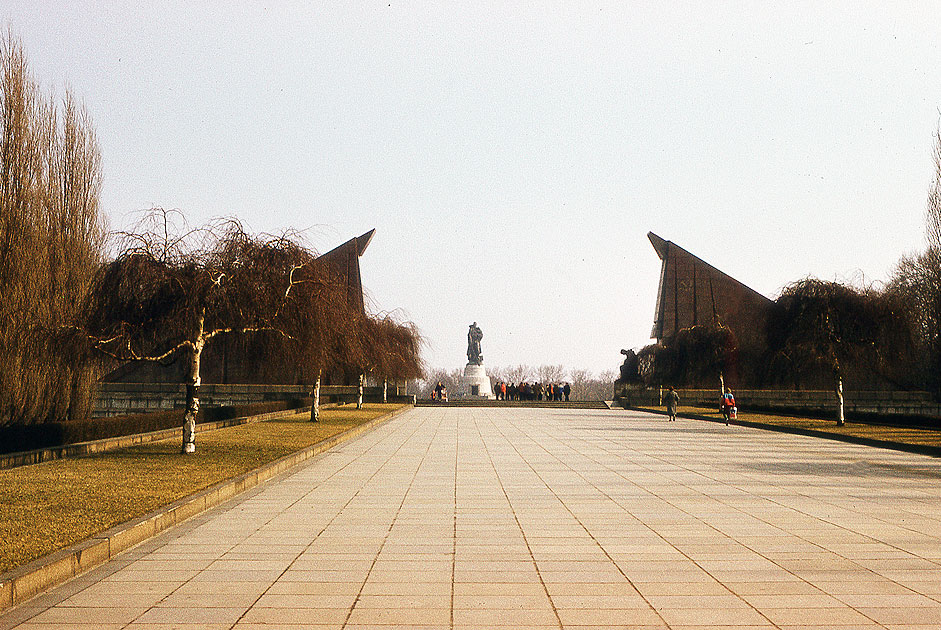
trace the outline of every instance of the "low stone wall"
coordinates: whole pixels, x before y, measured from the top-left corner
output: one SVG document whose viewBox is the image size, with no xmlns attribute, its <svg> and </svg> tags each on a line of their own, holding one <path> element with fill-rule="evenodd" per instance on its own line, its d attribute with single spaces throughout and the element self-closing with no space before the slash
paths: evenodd
<svg viewBox="0 0 941 630">
<path fill-rule="evenodd" d="M 844 406 L 846 413 L 941 418 L 941 407 L 928 392 L 876 391 L 845 391 L 844 396 Z M 743 409 L 772 411 L 781 410 L 825 414 L 837 413 L 838 401 L 834 392 L 827 390 L 761 390 L 735 389 L 734 394 L 739 407 Z M 677 389 L 682 404 L 718 409 L 719 391 L 717 386 L 715 389 Z M 660 393 L 658 389 L 635 390 L 624 388 L 617 392 L 616 400 L 621 404 L 628 406 L 660 404 Z"/>
<path fill-rule="evenodd" d="M 107 417 L 180 408 L 185 407 L 185 388 L 184 384 L 160 383 L 101 383 L 99 387 L 98 398 L 92 412 L 92 417 Z M 199 395 L 201 406 L 229 406 L 271 401 L 305 398 L 310 397 L 310 387 L 301 385 L 205 384 L 200 386 Z M 330 386 L 321 387 L 321 402 L 350 402 L 356 399 L 358 386 Z M 382 387 L 365 387 L 364 398 L 367 402 L 379 402 L 382 397 Z M 388 393 L 390 400 L 399 394 L 395 387 L 389 387 Z"/>
</svg>

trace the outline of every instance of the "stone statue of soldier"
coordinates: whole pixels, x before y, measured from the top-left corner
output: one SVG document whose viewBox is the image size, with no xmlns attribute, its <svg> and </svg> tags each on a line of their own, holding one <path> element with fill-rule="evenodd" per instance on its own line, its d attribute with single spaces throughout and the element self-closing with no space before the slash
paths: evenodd
<svg viewBox="0 0 941 630">
<path fill-rule="evenodd" d="M 483 365 L 483 357 L 481 349 L 481 342 L 483 335 L 481 329 L 477 326 L 476 321 L 469 326 L 467 355 L 468 359 L 468 365 Z"/>
</svg>

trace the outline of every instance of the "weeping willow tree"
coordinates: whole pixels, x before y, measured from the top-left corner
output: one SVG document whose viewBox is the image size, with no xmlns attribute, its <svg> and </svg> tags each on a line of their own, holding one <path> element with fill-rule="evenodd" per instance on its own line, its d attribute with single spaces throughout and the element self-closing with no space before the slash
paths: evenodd
<svg viewBox="0 0 941 630">
<path fill-rule="evenodd" d="M 788 285 L 777 299 L 769 325 L 769 340 L 772 350 L 772 365 L 781 375 L 788 375 L 796 385 L 813 380 L 820 374 L 828 375 L 838 402 L 837 424 L 845 424 L 844 401 L 844 380 L 851 369 L 857 373 L 859 365 L 875 366 L 883 361 L 883 344 L 890 350 L 892 345 L 882 343 L 886 330 L 898 320 L 887 302 L 877 292 L 859 290 L 839 283 L 809 278 Z"/>
<path fill-rule="evenodd" d="M 263 362 L 284 381 L 296 380 L 311 386 L 311 400 L 310 422 L 319 422 L 321 385 L 326 375 L 336 371 L 348 371 L 350 366 L 361 364 L 364 356 L 364 346 L 361 339 L 365 316 L 348 298 L 348 286 L 346 278 L 331 265 L 312 259 L 295 271 L 291 291 L 282 309 L 281 321 L 286 327 L 283 336 L 272 338 L 264 344 L 254 344 L 256 360 Z"/>
<path fill-rule="evenodd" d="M 291 332 L 299 330 L 299 310 L 291 307 L 295 292 L 312 281 L 308 273 L 317 257 L 290 235 L 251 235 L 234 219 L 216 221 L 198 229 L 189 228 L 180 212 L 155 209 L 146 215 L 136 230 L 122 234 L 121 254 L 103 267 L 95 283 L 89 306 L 89 331 L 98 350 L 120 361 L 164 362 L 174 359 L 183 359 L 187 400 L 183 418 L 183 453 L 195 452 L 195 422 L 198 411 L 201 361 L 205 346 L 224 336 L 256 336 L 260 340 L 290 338 Z"/>
<path fill-rule="evenodd" d="M 74 335 L 63 333 L 82 327 L 82 306 L 101 260 L 106 227 L 98 206 L 101 184 L 100 152 L 90 117 L 67 91 L 61 101 L 44 97 L 30 73 L 22 45 L 8 32 L 0 41 L 0 297 L 0 425 L 86 418 L 94 395 L 95 375 L 91 361 Z"/>
<path fill-rule="evenodd" d="M 423 341 L 421 336 L 414 324 L 397 322 L 391 315 L 368 317 L 363 323 L 363 337 L 365 344 L 363 355 L 365 370 L 383 383 L 383 400 L 386 401 L 388 381 L 415 379 L 422 377 L 424 372 L 420 354 Z"/>
</svg>

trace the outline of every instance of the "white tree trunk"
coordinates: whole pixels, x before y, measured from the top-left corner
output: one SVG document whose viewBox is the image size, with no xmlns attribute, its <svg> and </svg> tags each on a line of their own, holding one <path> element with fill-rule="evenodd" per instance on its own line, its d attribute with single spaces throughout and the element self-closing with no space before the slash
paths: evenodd
<svg viewBox="0 0 941 630">
<path fill-rule="evenodd" d="M 319 411 L 321 382 L 322 371 L 318 369 L 318 375 L 315 381 L 312 393 L 312 401 L 310 417 L 310 422 L 319 422 L 320 410 Z"/>
<path fill-rule="evenodd" d="M 186 409 L 184 415 L 182 453 L 190 454 L 195 452 L 195 431 L 196 419 L 199 409 L 198 391 L 200 384 L 200 369 L 201 353 L 205 343 L 202 337 L 202 320 L 200 320 L 200 333 L 193 347 L 189 364 L 186 387 L 187 398 L 186 403 Z"/>
<path fill-rule="evenodd" d="M 725 394 L 726 389 L 725 387 L 724 378 L 724 374 L 720 371 L 719 375 L 720 387 L 720 397 Z"/>
<path fill-rule="evenodd" d="M 388 401 L 388 380 L 384 378 L 383 383 L 383 404 L 386 404 Z"/>
<path fill-rule="evenodd" d="M 359 383 L 357 397 L 357 409 L 362 409 L 363 407 L 364 386 L 365 378 L 365 374 L 360 374 L 359 379 Z"/>
<path fill-rule="evenodd" d="M 838 401 L 838 425 L 842 427 L 845 423 L 844 404 L 842 377 L 838 375 L 837 380 L 836 394 Z"/>
</svg>

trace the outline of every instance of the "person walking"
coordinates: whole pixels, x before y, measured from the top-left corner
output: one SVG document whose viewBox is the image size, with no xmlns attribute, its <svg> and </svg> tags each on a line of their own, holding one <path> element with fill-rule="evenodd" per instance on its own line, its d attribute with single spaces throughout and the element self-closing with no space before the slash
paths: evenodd
<svg viewBox="0 0 941 630">
<path fill-rule="evenodd" d="M 677 406 L 679 401 L 679 394 L 675 391 L 673 386 L 670 386 L 667 395 L 666 400 L 668 416 L 669 416 L 668 421 L 676 421 Z"/>
<path fill-rule="evenodd" d="M 725 420 L 725 424 L 729 425 L 731 416 L 736 405 L 734 396 L 730 388 L 727 388 L 720 402 L 720 410 Z"/>
</svg>

